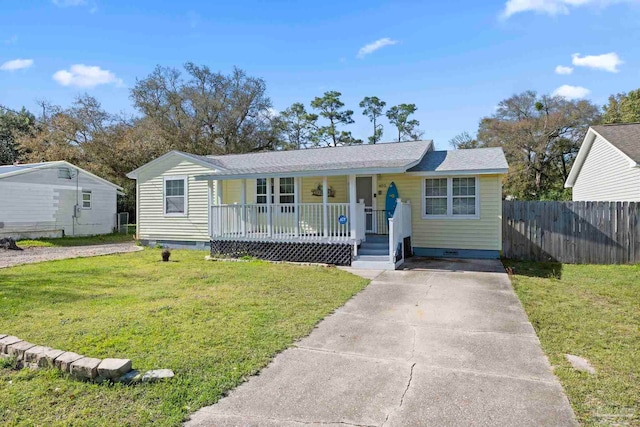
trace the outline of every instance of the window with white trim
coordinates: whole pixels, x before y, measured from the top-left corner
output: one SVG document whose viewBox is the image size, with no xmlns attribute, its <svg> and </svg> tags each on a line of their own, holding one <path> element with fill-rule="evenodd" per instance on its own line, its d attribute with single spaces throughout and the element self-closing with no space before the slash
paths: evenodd
<svg viewBox="0 0 640 427">
<path fill-rule="evenodd" d="M 170 216 L 182 216 L 186 215 L 186 211 L 187 199 L 186 195 L 187 179 L 186 177 L 165 177 L 164 182 L 164 214 Z"/>
<path fill-rule="evenodd" d="M 476 181 L 475 177 L 462 177 L 460 178 L 452 178 L 452 215 L 476 215 Z"/>
<path fill-rule="evenodd" d="M 269 179 L 271 187 L 271 203 L 275 204 L 277 199 L 279 204 L 293 204 L 295 201 L 295 179 L 292 177 L 286 177 L 282 178 L 279 178 L 279 184 L 276 193 L 275 181 L 274 177 Z M 267 178 L 258 178 L 256 181 L 256 203 L 261 204 L 266 204 L 267 200 Z"/>
<path fill-rule="evenodd" d="M 91 209 L 92 207 L 92 192 L 89 190 L 83 190 L 82 193 L 82 209 Z"/>
<path fill-rule="evenodd" d="M 425 186 L 425 209 L 424 213 L 427 215 L 447 215 L 447 178 L 438 178 L 436 179 L 426 179 Z"/>
<path fill-rule="evenodd" d="M 293 177 L 279 178 L 279 203 L 284 204 L 293 204 L 295 201 L 295 183 Z"/>
<path fill-rule="evenodd" d="M 448 177 L 446 178 L 425 178 L 423 188 L 423 218 L 479 218 L 478 181 L 477 177 Z"/>
<path fill-rule="evenodd" d="M 256 204 L 267 204 L 267 178 L 258 178 L 256 181 Z M 269 179 L 271 187 L 271 202 L 273 205 L 275 196 L 274 187 L 274 182 L 273 178 Z"/>
</svg>

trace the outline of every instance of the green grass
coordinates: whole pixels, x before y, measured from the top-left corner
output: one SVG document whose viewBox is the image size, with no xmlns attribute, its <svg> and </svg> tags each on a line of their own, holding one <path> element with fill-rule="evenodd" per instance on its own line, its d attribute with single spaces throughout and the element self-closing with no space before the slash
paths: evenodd
<svg viewBox="0 0 640 427">
<path fill-rule="evenodd" d="M 570 400 L 580 422 L 584 425 L 640 425 L 640 265 L 629 266 L 564 265 L 549 263 L 505 262 L 506 265 L 515 267 L 515 275 L 512 279 L 516 292 L 521 300 L 545 351 Z M 587 358 L 597 371 L 596 376 L 574 370 L 563 355 L 567 353 Z"/>
<path fill-rule="evenodd" d="M 32 240 L 28 239 L 17 241 L 18 246 L 22 248 L 33 247 L 58 247 L 81 246 L 105 244 L 118 243 L 133 242 L 133 234 L 123 234 L 115 233 L 113 234 L 90 236 L 51 238 L 44 238 Z"/>
<path fill-rule="evenodd" d="M 13 334 L 31 342 L 99 358 L 112 357 L 131 358 L 136 369 L 171 368 L 177 375 L 169 382 L 131 386 L 83 383 L 55 370 L 31 371 L 0 368 L 0 425 L 178 425 L 191 413 L 201 407 L 216 402 L 223 394 L 266 365 L 273 356 L 310 332 L 316 323 L 362 289 L 369 282 L 337 269 L 274 264 L 255 261 L 239 263 L 204 261 L 204 252 L 174 250 L 169 263 L 159 262 L 161 250 L 148 249 L 136 253 L 57 261 L 0 269 L 0 332 Z"/>
</svg>

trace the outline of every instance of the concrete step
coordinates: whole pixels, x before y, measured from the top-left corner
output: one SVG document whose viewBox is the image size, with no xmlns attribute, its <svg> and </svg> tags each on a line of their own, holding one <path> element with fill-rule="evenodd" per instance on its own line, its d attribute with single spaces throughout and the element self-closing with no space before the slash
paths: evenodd
<svg viewBox="0 0 640 427">
<path fill-rule="evenodd" d="M 389 256 L 379 255 L 364 255 L 360 254 L 354 259 L 358 261 L 380 262 L 385 262 L 389 261 Z"/>
<path fill-rule="evenodd" d="M 368 241 L 366 242 L 362 242 L 361 247 L 365 248 L 378 249 L 388 248 L 388 242 L 377 242 L 373 243 Z"/>
<path fill-rule="evenodd" d="M 360 255 L 371 255 L 375 256 L 380 255 L 380 256 L 389 255 L 389 251 L 388 247 L 386 248 L 377 248 L 361 247 L 358 251 L 359 256 Z"/>
<path fill-rule="evenodd" d="M 367 243 L 388 243 L 388 235 L 375 235 L 367 234 L 365 237 Z"/>
<path fill-rule="evenodd" d="M 390 262 L 388 256 L 364 255 L 360 255 L 352 261 L 351 267 L 356 268 L 366 269 L 381 270 L 394 270 L 395 268 L 394 263 Z"/>
</svg>

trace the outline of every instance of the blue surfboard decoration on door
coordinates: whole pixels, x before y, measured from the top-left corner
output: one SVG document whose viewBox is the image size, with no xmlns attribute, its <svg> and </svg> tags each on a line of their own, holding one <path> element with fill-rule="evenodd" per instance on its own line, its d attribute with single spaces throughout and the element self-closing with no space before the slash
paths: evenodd
<svg viewBox="0 0 640 427">
<path fill-rule="evenodd" d="M 392 217 L 394 213 L 399 195 L 398 190 L 395 183 L 391 182 L 387 190 L 385 208 L 388 219 Z"/>
</svg>

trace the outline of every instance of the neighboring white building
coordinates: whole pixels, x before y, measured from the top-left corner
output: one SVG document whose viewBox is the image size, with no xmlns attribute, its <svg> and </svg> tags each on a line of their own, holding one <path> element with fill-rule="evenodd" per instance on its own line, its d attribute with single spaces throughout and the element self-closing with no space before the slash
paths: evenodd
<svg viewBox="0 0 640 427">
<path fill-rule="evenodd" d="M 565 184 L 566 188 L 573 188 L 573 201 L 640 201 L 640 123 L 591 126 L 589 129 Z"/>
<path fill-rule="evenodd" d="M 113 232 L 116 225 L 117 195 L 122 193 L 122 188 L 74 165 L 65 161 L 0 166 L 0 237 L 27 238 L 71 236 L 106 234 Z"/>
</svg>

